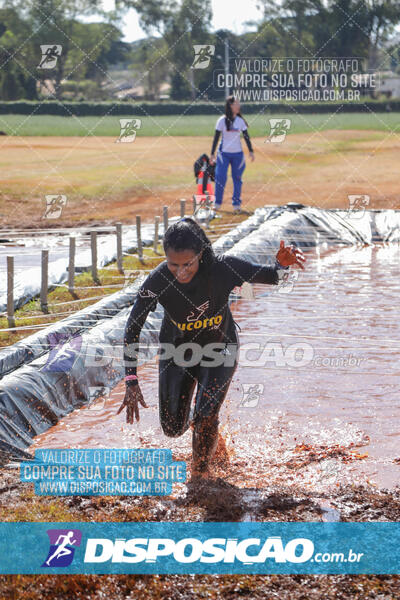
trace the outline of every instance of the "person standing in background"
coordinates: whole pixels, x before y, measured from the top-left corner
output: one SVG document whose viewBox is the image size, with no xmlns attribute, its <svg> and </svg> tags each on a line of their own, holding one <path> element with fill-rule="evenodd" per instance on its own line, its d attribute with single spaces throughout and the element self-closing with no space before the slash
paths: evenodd
<svg viewBox="0 0 400 600">
<path fill-rule="evenodd" d="M 224 189 L 226 184 L 228 168 L 230 164 L 234 188 L 233 190 L 232 203 L 234 212 L 241 213 L 241 201 L 242 177 L 245 167 L 245 160 L 240 138 L 240 133 L 242 132 L 250 154 L 250 159 L 254 162 L 254 155 L 252 145 L 247 131 L 248 125 L 246 121 L 242 116 L 240 112 L 240 103 L 234 96 L 230 96 L 226 99 L 225 110 L 225 116 L 220 117 L 217 121 L 214 138 L 212 146 L 210 163 L 214 164 L 216 161 L 215 179 L 215 210 L 218 211 L 221 207 L 223 199 Z M 217 157 L 217 161 L 215 158 L 215 151 L 222 132 L 222 138 Z"/>
</svg>

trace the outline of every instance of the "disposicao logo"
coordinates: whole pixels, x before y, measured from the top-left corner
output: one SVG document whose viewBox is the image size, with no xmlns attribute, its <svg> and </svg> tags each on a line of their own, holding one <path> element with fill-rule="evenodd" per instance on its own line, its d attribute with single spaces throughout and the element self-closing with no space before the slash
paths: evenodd
<svg viewBox="0 0 400 600">
<path fill-rule="evenodd" d="M 195 538 L 185 538 L 178 541 L 168 538 L 134 538 L 130 539 L 120 538 L 113 540 L 105 538 L 91 538 L 87 540 L 84 563 L 104 563 L 110 560 L 114 563 L 155 563 L 159 558 L 172 557 L 178 563 L 193 563 L 198 561 L 202 563 L 233 563 L 237 561 L 245 564 L 264 563 L 267 559 L 271 559 L 278 563 L 302 563 L 307 561 L 312 557 L 314 550 L 314 543 L 308 538 L 295 538 L 291 540 L 284 546 L 279 536 L 272 536 L 264 540 L 257 538 L 247 538 L 242 540 L 222 538 L 210 538 L 203 541 Z"/>
<path fill-rule="evenodd" d="M 43 567 L 67 567 L 72 563 L 76 547 L 80 546 L 82 536 L 82 532 L 77 529 L 51 529 L 46 531 L 49 537 L 50 545 L 49 551 L 46 559 L 42 566 Z"/>
</svg>

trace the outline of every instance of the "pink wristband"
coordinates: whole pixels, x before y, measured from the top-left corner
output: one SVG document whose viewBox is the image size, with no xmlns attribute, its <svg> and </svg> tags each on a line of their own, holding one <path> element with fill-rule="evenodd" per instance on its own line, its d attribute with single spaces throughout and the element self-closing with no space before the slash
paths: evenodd
<svg viewBox="0 0 400 600">
<path fill-rule="evenodd" d="M 129 375 L 125 377 L 125 381 L 129 381 L 136 380 L 138 379 L 136 375 Z"/>
</svg>

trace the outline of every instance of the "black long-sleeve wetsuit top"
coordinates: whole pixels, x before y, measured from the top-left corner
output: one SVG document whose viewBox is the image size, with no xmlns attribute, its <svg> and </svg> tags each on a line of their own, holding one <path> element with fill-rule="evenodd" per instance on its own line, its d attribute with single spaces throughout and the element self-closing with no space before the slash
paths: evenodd
<svg viewBox="0 0 400 600">
<path fill-rule="evenodd" d="M 245 281 L 254 283 L 279 284 L 278 268 L 270 267 L 252 263 L 236 257 L 227 255 L 221 255 L 216 257 L 210 267 L 200 263 L 198 270 L 190 282 L 184 284 L 180 284 L 168 268 L 166 260 L 157 266 L 148 276 L 139 290 L 126 325 L 124 339 L 124 362 L 126 375 L 136 374 L 136 359 L 140 333 L 149 312 L 156 310 L 157 300 L 164 308 L 164 316 L 160 330 L 159 341 L 172 343 L 176 345 L 190 341 L 203 345 L 214 342 L 236 343 L 235 325 L 228 303 L 229 294 L 235 286 L 240 286 Z"/>
</svg>

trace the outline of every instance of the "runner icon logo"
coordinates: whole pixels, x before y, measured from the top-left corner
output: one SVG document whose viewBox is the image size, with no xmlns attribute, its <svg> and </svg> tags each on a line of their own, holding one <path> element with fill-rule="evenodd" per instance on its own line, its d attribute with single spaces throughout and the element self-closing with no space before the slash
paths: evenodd
<svg viewBox="0 0 400 600">
<path fill-rule="evenodd" d="M 43 218 L 56 219 L 60 217 L 63 209 L 67 202 L 67 195 L 58 194 L 56 195 L 46 195 L 45 200 L 46 198 L 46 209 Z"/>
<path fill-rule="evenodd" d="M 89 411 L 96 412 L 103 410 L 106 402 L 106 398 L 109 397 L 111 388 L 106 386 L 91 386 L 88 388 L 89 392 L 89 401 L 87 406 Z M 102 400 L 98 402 L 99 398 Z"/>
<path fill-rule="evenodd" d="M 61 56 L 62 50 L 62 45 L 55 45 L 51 44 L 49 45 L 40 45 L 41 53 L 42 54 L 40 62 L 37 68 L 44 69 L 52 69 L 56 66 L 58 58 Z"/>
<path fill-rule="evenodd" d="M 195 56 L 191 68 L 196 69 L 205 69 L 209 66 L 211 58 L 215 53 L 215 45 L 205 44 L 207 45 L 193 45 L 193 49 L 195 53 Z"/>
<path fill-rule="evenodd" d="M 349 201 L 349 206 L 346 217 L 349 218 L 362 218 L 365 212 L 366 208 L 370 202 L 370 196 L 365 194 L 361 194 L 355 195 L 351 194 L 347 196 Z"/>
<path fill-rule="evenodd" d="M 287 271 L 284 275 L 277 289 L 277 293 L 289 293 L 293 290 L 295 283 L 299 278 L 299 271 Z"/>
<path fill-rule="evenodd" d="M 120 125 L 120 135 L 116 142 L 130 143 L 134 141 L 136 137 L 137 130 L 141 128 L 141 119 L 129 118 L 123 118 L 119 119 Z"/>
<path fill-rule="evenodd" d="M 45 562 L 40 566 L 45 567 L 67 567 L 72 563 L 76 547 L 80 546 L 82 537 L 82 532 L 77 529 L 51 529 L 47 531 L 50 543 L 50 547 Z"/>
<path fill-rule="evenodd" d="M 243 397 L 240 406 L 244 407 L 248 407 L 252 408 L 257 406 L 259 402 L 261 396 L 264 390 L 264 384 L 260 383 L 254 384 L 242 384 L 243 390 Z"/>
<path fill-rule="evenodd" d="M 273 118 L 269 119 L 270 131 L 269 135 L 265 141 L 267 144 L 268 142 L 275 143 L 282 143 L 285 139 L 288 132 L 291 126 L 291 119 L 281 119 Z"/>
</svg>

